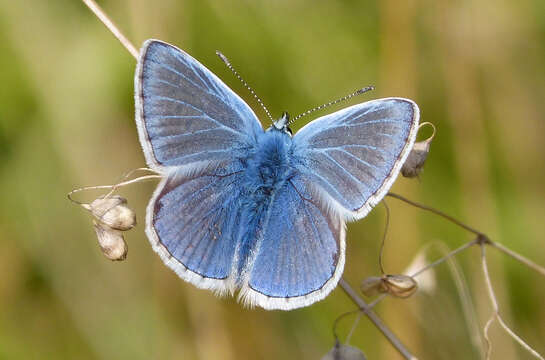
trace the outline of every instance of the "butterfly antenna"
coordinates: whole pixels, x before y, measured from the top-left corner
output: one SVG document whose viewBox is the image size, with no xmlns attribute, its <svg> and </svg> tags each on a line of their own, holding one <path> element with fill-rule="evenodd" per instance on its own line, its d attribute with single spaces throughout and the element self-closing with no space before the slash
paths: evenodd
<svg viewBox="0 0 545 360">
<path fill-rule="evenodd" d="M 330 102 L 311 109 L 304 112 L 298 115 L 291 120 L 287 125 L 291 124 L 302 117 L 310 114 L 314 112 L 325 108 L 338 103 L 349 99 L 353 97 L 364 93 L 375 89 L 374 86 L 370 86 L 360 89 L 359 89 L 352 93 L 336 100 Z"/>
<path fill-rule="evenodd" d="M 257 95 L 255 92 L 239 74 L 233 67 L 230 62 L 225 55 L 224 55 L 219 51 L 215 51 L 218 56 L 226 65 L 233 73 L 242 83 L 254 97 L 263 109 L 271 121 L 274 123 L 274 120 L 271 115 L 269 111 L 266 107 L 262 101 Z"/>
</svg>

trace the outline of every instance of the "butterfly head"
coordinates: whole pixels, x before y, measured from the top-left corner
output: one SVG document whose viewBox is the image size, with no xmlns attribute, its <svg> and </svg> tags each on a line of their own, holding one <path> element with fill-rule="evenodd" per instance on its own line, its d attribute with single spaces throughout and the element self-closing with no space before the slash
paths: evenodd
<svg viewBox="0 0 545 360">
<path fill-rule="evenodd" d="M 273 125 L 267 130 L 275 130 L 283 132 L 291 136 L 293 135 L 292 130 L 288 127 L 289 121 L 289 115 L 287 112 L 283 112 L 281 117 L 277 120 L 273 122 Z"/>
</svg>

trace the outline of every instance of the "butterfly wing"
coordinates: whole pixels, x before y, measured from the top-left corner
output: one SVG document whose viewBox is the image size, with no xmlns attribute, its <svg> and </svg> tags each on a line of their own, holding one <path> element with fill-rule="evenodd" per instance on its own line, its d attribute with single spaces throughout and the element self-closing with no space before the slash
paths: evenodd
<svg viewBox="0 0 545 360">
<path fill-rule="evenodd" d="M 236 205 L 237 184 L 240 180 L 237 172 L 226 175 L 218 176 L 214 167 L 190 175 L 182 173 L 181 170 L 172 170 L 159 184 L 148 206 L 146 232 L 155 251 L 159 254 L 163 261 L 183 279 L 201 288 L 212 289 L 219 293 L 233 292 L 234 288 L 234 280 L 229 278 L 237 242 L 236 235 L 238 228 L 238 212 L 233 209 Z"/>
<path fill-rule="evenodd" d="M 157 40 L 148 40 L 143 45 L 137 67 L 135 81 L 136 120 L 140 139 L 148 166 L 161 172 L 164 176 L 157 188 L 148 206 L 146 220 L 146 232 L 155 251 L 161 256 L 162 260 L 182 278 L 202 288 L 212 289 L 218 292 L 232 291 L 234 285 L 229 279 L 236 243 L 232 234 L 237 222 L 237 211 L 232 211 L 237 189 L 235 185 L 242 166 L 236 159 L 243 158 L 255 144 L 257 134 L 262 133 L 262 128 L 255 115 L 247 105 L 219 79 L 196 60 L 178 48 Z"/>
<path fill-rule="evenodd" d="M 256 134 L 263 131 L 256 116 L 246 103 L 211 72 L 189 55 L 172 45 L 156 40 L 147 40 L 142 47 L 136 71 L 135 80 L 136 119 L 140 141 L 149 167 L 157 170 L 172 166 L 180 166 L 198 162 L 216 162 L 231 159 L 239 152 L 244 152 L 255 143 Z"/>
<path fill-rule="evenodd" d="M 260 234 L 259 244 L 255 251 L 256 255 L 246 282 L 241 289 L 239 295 L 243 302 L 252 305 L 257 305 L 266 309 L 276 309 L 289 310 L 309 305 L 324 298 L 335 288 L 344 268 L 345 228 L 344 222 L 337 214 L 327 211 L 319 204 L 301 195 L 289 180 L 286 185 L 279 191 L 267 215 L 268 220 L 264 225 Z"/>
<path fill-rule="evenodd" d="M 316 202 L 325 204 L 335 212 L 341 214 L 347 219 L 361 219 L 381 200 L 395 180 L 414 143 L 418 126 L 419 110 L 416 104 L 410 100 L 401 98 L 387 98 L 370 101 L 349 107 L 311 122 L 294 135 L 294 156 L 299 160 L 298 169 L 305 175 L 293 180 L 300 193 Z"/>
</svg>

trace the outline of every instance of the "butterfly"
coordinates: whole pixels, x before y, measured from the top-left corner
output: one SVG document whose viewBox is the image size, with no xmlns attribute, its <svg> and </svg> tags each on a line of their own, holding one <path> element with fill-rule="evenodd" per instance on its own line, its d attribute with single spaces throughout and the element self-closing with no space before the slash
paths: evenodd
<svg viewBox="0 0 545 360">
<path fill-rule="evenodd" d="M 238 299 L 248 305 L 271 309 L 289 310 L 310 305 L 324 298 L 336 287 L 344 268 L 346 222 L 363 218 L 385 195 L 397 176 L 414 143 L 419 119 L 419 109 L 413 101 L 402 98 L 385 98 L 361 103 L 319 118 L 309 123 L 292 136 L 286 113 L 265 131 L 256 115 L 244 101 L 207 68 L 179 48 L 164 42 L 152 39 L 146 41 L 141 50 L 135 74 L 136 120 L 139 138 L 148 166 L 163 175 L 147 207 L 146 232 L 153 248 L 161 258 L 178 276 L 200 288 L 209 289 L 220 295 L 238 293 Z"/>
</svg>

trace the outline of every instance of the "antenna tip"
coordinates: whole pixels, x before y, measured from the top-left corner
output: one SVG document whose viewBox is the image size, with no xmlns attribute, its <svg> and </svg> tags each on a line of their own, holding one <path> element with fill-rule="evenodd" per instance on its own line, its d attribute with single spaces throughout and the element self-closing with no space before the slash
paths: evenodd
<svg viewBox="0 0 545 360">
<path fill-rule="evenodd" d="M 226 56 L 222 54 L 219 50 L 216 50 L 216 54 L 224 63 L 229 64 L 229 62 Z"/>
<path fill-rule="evenodd" d="M 374 90 L 376 88 L 373 86 L 370 86 L 363 88 L 357 91 L 356 93 L 358 94 L 362 94 L 368 91 Z"/>
</svg>

